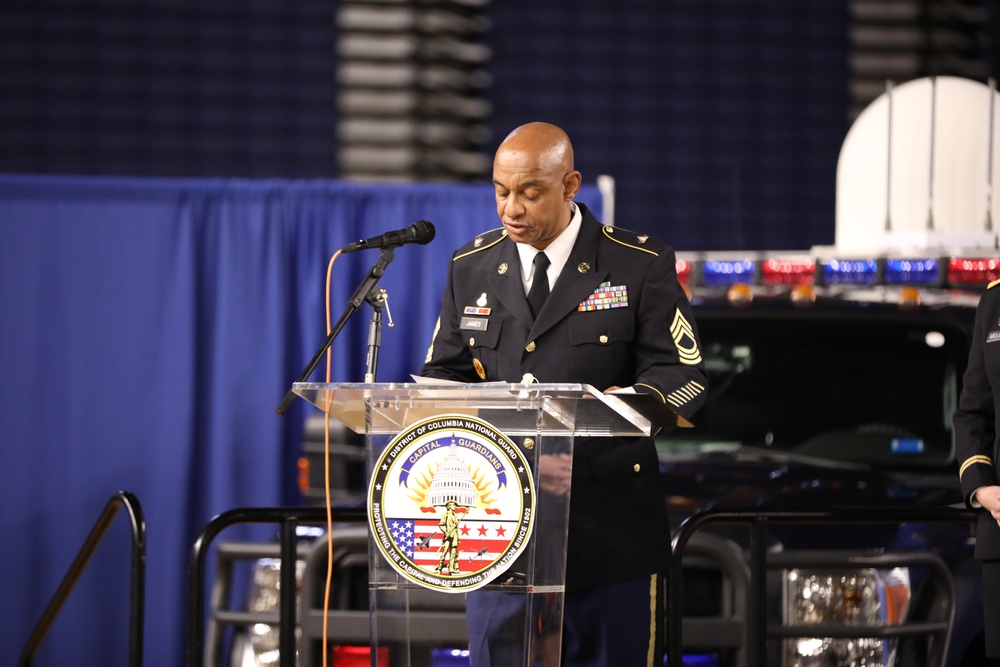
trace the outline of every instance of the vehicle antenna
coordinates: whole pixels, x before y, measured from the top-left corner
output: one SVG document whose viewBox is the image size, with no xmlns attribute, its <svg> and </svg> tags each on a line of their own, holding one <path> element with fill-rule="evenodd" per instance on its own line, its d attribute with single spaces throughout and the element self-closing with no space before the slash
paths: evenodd
<svg viewBox="0 0 1000 667">
<path fill-rule="evenodd" d="M 986 231 L 993 231 L 992 210 L 992 190 L 994 147 L 994 127 L 995 121 L 994 114 L 996 92 L 996 79 L 992 77 L 988 77 L 989 99 L 988 140 L 988 153 L 987 168 L 986 191 L 986 214 L 985 227 Z"/>
<path fill-rule="evenodd" d="M 892 95 L 894 84 L 892 80 L 886 80 L 886 92 L 888 108 L 887 127 L 887 150 L 886 173 L 886 200 L 885 231 L 889 233 L 892 229 L 891 218 L 891 193 L 892 187 L 891 183 L 892 165 L 892 124 L 893 120 L 892 105 L 893 96 Z"/>
<path fill-rule="evenodd" d="M 929 161 L 928 204 L 927 230 L 934 230 L 933 206 L 934 202 L 934 183 L 935 149 L 936 108 L 937 76 L 930 77 L 931 89 L 930 139 Z"/>
</svg>

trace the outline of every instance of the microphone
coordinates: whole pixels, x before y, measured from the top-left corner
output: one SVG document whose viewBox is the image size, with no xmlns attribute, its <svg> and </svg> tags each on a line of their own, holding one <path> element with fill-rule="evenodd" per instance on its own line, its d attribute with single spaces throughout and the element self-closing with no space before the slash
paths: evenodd
<svg viewBox="0 0 1000 667">
<path fill-rule="evenodd" d="M 433 240 L 436 232 L 433 224 L 425 220 L 420 220 L 404 229 L 388 232 L 366 240 L 361 240 L 349 244 L 340 249 L 343 254 L 371 248 L 394 247 L 410 243 L 426 244 Z"/>
</svg>

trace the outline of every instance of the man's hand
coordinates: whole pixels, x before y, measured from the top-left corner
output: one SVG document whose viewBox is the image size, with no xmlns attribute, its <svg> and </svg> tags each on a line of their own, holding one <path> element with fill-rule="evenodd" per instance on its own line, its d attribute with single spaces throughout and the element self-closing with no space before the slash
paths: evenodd
<svg viewBox="0 0 1000 667">
<path fill-rule="evenodd" d="M 994 519 L 1000 524 L 1000 486 L 993 485 L 981 487 L 975 491 L 975 497 L 981 506 L 989 511 Z"/>
<path fill-rule="evenodd" d="M 543 491 L 556 495 L 567 495 L 571 485 L 572 458 L 570 454 L 554 454 L 550 455 L 541 455 L 539 462 L 539 482 Z"/>
</svg>

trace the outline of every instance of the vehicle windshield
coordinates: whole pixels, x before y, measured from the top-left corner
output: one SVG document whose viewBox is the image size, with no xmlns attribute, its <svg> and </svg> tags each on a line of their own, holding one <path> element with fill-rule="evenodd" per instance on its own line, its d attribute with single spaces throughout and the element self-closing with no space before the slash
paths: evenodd
<svg viewBox="0 0 1000 667">
<path fill-rule="evenodd" d="M 941 466 L 953 462 L 951 418 L 957 402 L 958 368 L 965 363 L 966 336 L 958 328 L 946 329 L 915 320 L 851 320 L 844 317 L 808 317 L 800 313 L 793 317 L 739 318 L 699 315 L 698 321 L 710 382 L 708 402 L 694 418 L 695 429 L 676 429 L 657 439 L 661 452 L 728 450 L 751 446 L 784 453 L 889 466 Z"/>
</svg>

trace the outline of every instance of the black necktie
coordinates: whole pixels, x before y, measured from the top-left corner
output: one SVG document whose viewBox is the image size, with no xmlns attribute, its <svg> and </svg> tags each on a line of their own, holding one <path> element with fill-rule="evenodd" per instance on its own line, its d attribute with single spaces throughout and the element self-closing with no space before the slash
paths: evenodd
<svg viewBox="0 0 1000 667">
<path fill-rule="evenodd" d="M 533 315 L 537 317 L 540 310 L 549 293 L 549 285 L 546 270 L 550 263 L 544 252 L 538 252 L 533 259 L 533 263 L 535 268 L 533 281 L 527 296 L 528 301 Z"/>
</svg>

